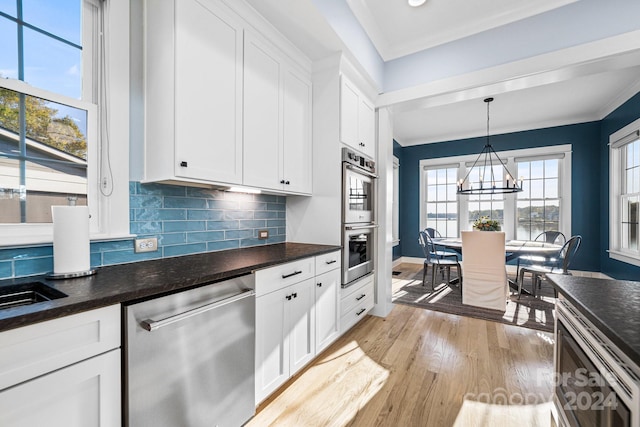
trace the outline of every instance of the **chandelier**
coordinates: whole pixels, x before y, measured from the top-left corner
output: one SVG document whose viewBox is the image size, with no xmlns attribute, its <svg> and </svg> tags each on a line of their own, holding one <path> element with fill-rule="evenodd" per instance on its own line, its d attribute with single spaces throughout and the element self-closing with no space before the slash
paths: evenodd
<svg viewBox="0 0 640 427">
<path fill-rule="evenodd" d="M 485 146 L 482 150 L 464 178 L 457 183 L 457 194 L 466 195 L 477 195 L 515 193 L 522 191 L 523 179 L 518 183 L 508 170 L 505 164 L 499 157 L 493 148 L 490 143 L 489 130 L 489 104 L 495 99 L 490 97 L 483 100 L 487 105 L 487 133 Z M 470 175 L 476 170 L 478 171 L 479 181 L 474 184 L 471 180 Z M 494 165 L 501 165 L 504 173 L 500 174 L 495 174 Z"/>
</svg>

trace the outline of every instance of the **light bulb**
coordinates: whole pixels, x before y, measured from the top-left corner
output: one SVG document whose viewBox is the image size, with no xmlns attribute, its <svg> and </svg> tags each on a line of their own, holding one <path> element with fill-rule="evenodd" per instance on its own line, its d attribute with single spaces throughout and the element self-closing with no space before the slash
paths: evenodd
<svg viewBox="0 0 640 427">
<path fill-rule="evenodd" d="M 408 0 L 408 4 L 413 7 L 418 7 L 422 5 L 427 1 L 425 0 Z"/>
</svg>

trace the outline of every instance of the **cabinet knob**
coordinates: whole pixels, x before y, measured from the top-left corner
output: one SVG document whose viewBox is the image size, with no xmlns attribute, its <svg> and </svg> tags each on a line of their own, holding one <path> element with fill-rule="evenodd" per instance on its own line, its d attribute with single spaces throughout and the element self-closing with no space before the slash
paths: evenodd
<svg viewBox="0 0 640 427">
<path fill-rule="evenodd" d="M 292 296 L 293 298 L 297 298 L 297 293 L 293 293 Z"/>
<path fill-rule="evenodd" d="M 288 181 L 285 181 L 286 186 L 287 185 L 290 185 L 290 181 L 286 180 Z"/>
<path fill-rule="evenodd" d="M 285 180 L 281 180 L 280 182 L 281 184 L 285 184 Z"/>
<path fill-rule="evenodd" d="M 288 295 L 284 297 L 288 300 L 291 300 L 292 298 L 292 296 L 290 295 Z"/>
<path fill-rule="evenodd" d="M 317 285 L 318 287 L 322 287 L 322 283 L 320 282 L 318 282 Z"/>
<path fill-rule="evenodd" d="M 180 163 L 180 167 L 187 167 L 188 165 L 189 164 L 185 161 L 181 161 Z"/>
</svg>

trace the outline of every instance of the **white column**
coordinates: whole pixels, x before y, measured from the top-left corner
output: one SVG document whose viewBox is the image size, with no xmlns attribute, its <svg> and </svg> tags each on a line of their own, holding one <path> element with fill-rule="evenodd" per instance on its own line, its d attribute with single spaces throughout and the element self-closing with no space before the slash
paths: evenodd
<svg viewBox="0 0 640 427">
<path fill-rule="evenodd" d="M 370 314 L 382 317 L 386 317 L 393 307 L 391 299 L 392 295 L 392 274 L 393 222 L 393 130 L 390 112 L 385 107 L 377 111 L 377 171 L 379 178 L 377 184 L 377 218 L 378 228 L 376 240 L 376 303 Z"/>
</svg>

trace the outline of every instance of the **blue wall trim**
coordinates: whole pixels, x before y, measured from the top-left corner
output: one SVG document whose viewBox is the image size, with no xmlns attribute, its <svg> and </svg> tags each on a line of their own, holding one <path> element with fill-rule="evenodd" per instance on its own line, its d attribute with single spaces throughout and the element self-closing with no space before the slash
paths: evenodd
<svg viewBox="0 0 640 427">
<path fill-rule="evenodd" d="M 198 253 L 285 242 L 286 238 L 286 200 L 285 196 L 235 193 L 200 188 L 130 182 L 130 232 L 140 237 L 157 237 L 159 251 L 134 254 L 134 243 L 132 239 L 90 243 L 90 263 L 93 268 L 102 266 Z M 53 269 L 53 254 L 52 245 L 0 249 L 0 279 L 51 273 Z M 258 239 L 258 230 L 269 230 L 269 239 Z"/>
</svg>

